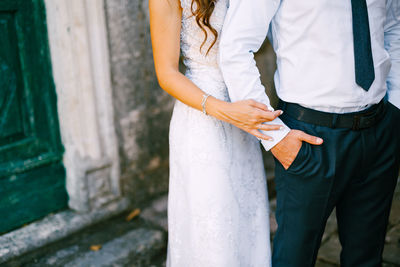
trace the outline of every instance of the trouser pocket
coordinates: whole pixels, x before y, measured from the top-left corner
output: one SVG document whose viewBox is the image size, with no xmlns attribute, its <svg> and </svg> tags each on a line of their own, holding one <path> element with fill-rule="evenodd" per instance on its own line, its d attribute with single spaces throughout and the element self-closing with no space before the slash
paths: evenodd
<svg viewBox="0 0 400 267">
<path fill-rule="evenodd" d="M 323 146 L 312 145 L 304 141 L 296 157 L 292 163 L 286 171 L 287 173 L 300 176 L 304 176 L 315 175 L 318 171 L 321 166 L 323 153 Z M 317 131 L 318 126 L 316 126 L 296 120 L 286 115 L 281 118 L 286 125 L 293 130 L 299 130 L 311 135 L 319 137 L 323 137 L 322 134 Z M 285 170 L 278 160 L 276 160 L 277 166 Z"/>
</svg>

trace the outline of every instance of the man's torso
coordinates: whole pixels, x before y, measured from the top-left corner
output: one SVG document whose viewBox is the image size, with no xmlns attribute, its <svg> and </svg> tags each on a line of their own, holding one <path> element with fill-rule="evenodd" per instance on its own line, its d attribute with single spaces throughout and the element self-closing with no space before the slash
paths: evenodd
<svg viewBox="0 0 400 267">
<path fill-rule="evenodd" d="M 367 0 L 373 58 L 375 70 L 375 81 L 367 92 L 357 85 L 355 79 L 353 37 L 351 1 L 311 0 L 300 1 L 296 0 L 282 0 L 279 8 L 272 22 L 270 35 L 273 41 L 273 45 L 277 55 L 277 69 L 275 80 L 278 96 L 288 102 L 293 102 L 308 107 L 327 112 L 344 113 L 362 110 L 366 107 L 379 102 L 386 95 L 386 81 L 390 68 L 390 58 L 384 47 L 384 29 L 386 18 L 386 0 Z"/>
</svg>

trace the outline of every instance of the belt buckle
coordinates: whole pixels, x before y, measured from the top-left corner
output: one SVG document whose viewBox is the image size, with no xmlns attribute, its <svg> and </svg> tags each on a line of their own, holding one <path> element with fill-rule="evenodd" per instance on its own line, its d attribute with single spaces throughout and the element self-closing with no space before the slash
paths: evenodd
<svg viewBox="0 0 400 267">
<path fill-rule="evenodd" d="M 352 131 L 353 129 L 355 131 L 360 130 L 360 124 L 361 116 L 359 115 L 354 115 L 353 120 Z"/>
</svg>

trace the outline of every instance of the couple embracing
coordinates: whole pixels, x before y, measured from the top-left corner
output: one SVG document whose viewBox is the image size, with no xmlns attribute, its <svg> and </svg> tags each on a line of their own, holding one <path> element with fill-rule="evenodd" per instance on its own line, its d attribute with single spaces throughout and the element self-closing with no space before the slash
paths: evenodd
<svg viewBox="0 0 400 267">
<path fill-rule="evenodd" d="M 161 87 L 178 100 L 175 104 L 170 127 L 169 239 L 167 267 L 219 267 L 314 266 L 327 219 L 336 207 L 339 236 L 342 247 L 341 266 L 381 266 L 383 248 L 390 209 L 399 171 L 400 151 L 400 0 L 150 0 L 151 32 L 156 71 Z M 268 35 L 277 56 L 275 82 L 279 103 L 278 110 L 273 110 L 263 87 L 253 54 L 258 50 Z M 274 240 L 272 254 L 269 236 L 268 195 L 259 139 L 263 148 L 272 152 L 276 165 L 277 216 L 278 229 Z M 180 50 L 183 55 L 186 71 L 185 76 L 179 72 Z"/>
</svg>

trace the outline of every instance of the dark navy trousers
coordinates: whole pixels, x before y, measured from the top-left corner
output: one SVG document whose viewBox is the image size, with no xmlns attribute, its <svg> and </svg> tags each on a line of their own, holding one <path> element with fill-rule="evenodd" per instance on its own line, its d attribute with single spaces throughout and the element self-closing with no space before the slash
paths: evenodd
<svg viewBox="0 0 400 267">
<path fill-rule="evenodd" d="M 370 267 L 381 266 L 383 248 L 393 196 L 399 173 L 400 151 L 400 110 L 387 102 L 384 117 L 375 125 L 369 129 L 358 130 L 324 127 L 306 123 L 293 119 L 284 113 L 281 118 L 290 128 L 301 130 L 309 134 L 323 138 L 325 142 L 320 146 L 315 146 L 304 142 L 294 162 L 287 171 L 276 159 L 277 220 L 278 229 L 274 239 L 272 263 L 274 267 L 292 267 L 314 266 L 327 220 L 335 207 L 337 216 L 339 237 L 342 246 L 341 259 L 341 267 Z"/>
</svg>

